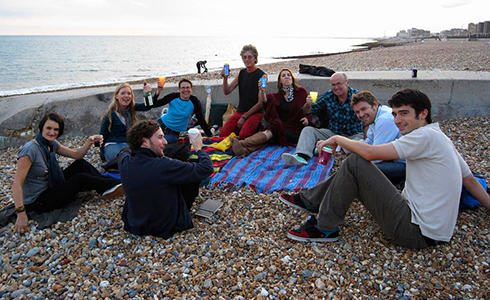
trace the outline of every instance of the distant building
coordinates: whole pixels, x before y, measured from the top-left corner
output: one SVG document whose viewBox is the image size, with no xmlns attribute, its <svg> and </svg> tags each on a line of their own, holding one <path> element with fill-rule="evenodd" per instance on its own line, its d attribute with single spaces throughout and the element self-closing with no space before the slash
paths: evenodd
<svg viewBox="0 0 490 300">
<path fill-rule="evenodd" d="M 414 38 L 423 38 L 430 37 L 430 31 L 414 28 L 408 30 L 409 37 Z"/>
<path fill-rule="evenodd" d="M 399 31 L 396 36 L 398 37 L 396 38 L 416 38 L 414 39 L 421 38 L 426 38 L 431 36 L 431 35 L 430 31 L 414 28 L 410 29 L 406 30 L 408 31 L 403 30 Z"/>
<path fill-rule="evenodd" d="M 490 21 L 485 21 L 483 27 L 483 33 L 487 35 L 490 34 Z"/>
<path fill-rule="evenodd" d="M 442 36 L 451 37 L 467 37 L 469 33 L 470 32 L 466 29 L 456 28 L 448 30 L 446 30 L 442 31 L 441 34 Z"/>
<path fill-rule="evenodd" d="M 469 34 L 476 34 L 477 32 L 477 24 L 473 23 L 469 23 L 468 26 L 468 30 Z"/>
<path fill-rule="evenodd" d="M 468 32 L 469 36 L 480 37 L 490 37 L 490 21 L 484 21 L 486 22 L 473 23 L 469 23 L 468 26 Z"/>
</svg>

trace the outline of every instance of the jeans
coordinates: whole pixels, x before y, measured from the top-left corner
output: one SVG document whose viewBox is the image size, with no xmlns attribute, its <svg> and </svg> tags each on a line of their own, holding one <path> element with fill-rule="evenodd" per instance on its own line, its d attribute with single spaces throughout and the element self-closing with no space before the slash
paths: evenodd
<svg viewBox="0 0 490 300">
<path fill-rule="evenodd" d="M 164 134 L 164 138 L 165 138 L 168 144 L 173 144 L 177 143 L 178 139 L 179 139 L 179 135 L 176 135 L 175 133 L 168 129 L 164 129 L 166 130 L 163 130 Z"/>
<path fill-rule="evenodd" d="M 116 158 L 119 151 L 130 146 L 126 143 L 116 143 L 114 144 L 109 144 L 104 146 L 104 156 L 107 162 L 109 162 L 115 158 Z"/>
<path fill-rule="evenodd" d="M 411 211 L 406 201 L 393 185 L 381 172 L 375 165 L 356 154 L 351 153 L 341 166 L 339 171 L 313 188 L 302 190 L 299 194 L 304 203 L 308 206 L 319 207 L 317 218 L 319 228 L 330 231 L 336 229 L 344 220 L 345 215 L 354 199 L 358 199 L 366 208 L 377 222 L 385 234 L 401 247 L 420 249 L 430 246 L 430 240 L 422 235 L 419 226 L 411 222 Z"/>
<path fill-rule="evenodd" d="M 405 181 L 406 168 L 406 164 L 404 163 L 391 160 L 387 161 L 381 161 L 374 164 L 382 171 L 382 172 L 393 184 L 397 184 L 402 181 Z"/>
</svg>

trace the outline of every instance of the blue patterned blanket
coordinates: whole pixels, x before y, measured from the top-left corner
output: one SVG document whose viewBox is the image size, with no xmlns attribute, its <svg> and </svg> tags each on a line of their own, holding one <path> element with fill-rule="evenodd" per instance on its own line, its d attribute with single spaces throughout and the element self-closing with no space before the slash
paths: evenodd
<svg viewBox="0 0 490 300">
<path fill-rule="evenodd" d="M 295 148 L 291 147 L 269 146 L 263 146 L 260 150 L 254 152 L 245 158 L 239 158 L 235 157 L 228 162 L 219 172 L 212 177 L 208 185 L 211 188 L 221 188 L 235 190 L 243 186 L 247 186 L 259 193 L 271 193 L 277 191 L 298 191 L 303 188 L 311 187 L 324 180 L 328 177 L 334 164 L 333 156 L 326 166 L 318 163 L 318 156 L 308 161 L 308 165 L 294 166 L 288 167 L 280 157 L 284 152 L 293 153 Z"/>
</svg>

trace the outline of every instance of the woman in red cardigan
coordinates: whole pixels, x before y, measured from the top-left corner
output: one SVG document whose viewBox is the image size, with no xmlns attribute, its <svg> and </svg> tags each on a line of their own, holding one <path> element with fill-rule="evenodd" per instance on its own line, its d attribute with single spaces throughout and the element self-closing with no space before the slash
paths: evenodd
<svg viewBox="0 0 490 300">
<path fill-rule="evenodd" d="M 265 110 L 264 118 L 267 123 L 266 130 L 255 134 L 243 140 L 238 140 L 230 137 L 233 150 L 237 156 L 244 157 L 250 153 L 258 149 L 266 142 L 283 146 L 288 145 L 295 145 L 303 128 L 312 122 L 311 115 L 305 116 L 302 111 L 302 108 L 309 96 L 305 88 L 298 85 L 290 69 L 285 68 L 280 71 L 277 84 L 278 92 L 266 94 L 266 88 L 260 88 L 260 80 L 259 83 L 259 101 L 263 103 Z"/>
</svg>

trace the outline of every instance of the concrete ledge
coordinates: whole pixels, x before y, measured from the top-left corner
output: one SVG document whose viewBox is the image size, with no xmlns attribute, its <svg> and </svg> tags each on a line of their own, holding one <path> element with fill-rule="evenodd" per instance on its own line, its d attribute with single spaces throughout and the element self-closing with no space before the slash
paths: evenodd
<svg viewBox="0 0 490 300">
<path fill-rule="evenodd" d="M 483 115 L 490 115 L 490 72 L 425 71 L 418 71 L 418 78 L 411 78 L 411 71 L 377 71 L 373 72 L 347 72 L 351 86 L 359 90 L 370 90 L 385 105 L 393 94 L 403 88 L 410 87 L 419 89 L 428 95 L 433 104 L 433 119 L 438 120 L 462 117 L 471 117 Z M 98 133 L 100 124 L 100 118 L 107 108 L 112 96 L 115 87 L 94 87 L 81 89 L 0 98 L 0 135 L 10 137 L 31 129 L 35 131 L 38 122 L 46 112 L 56 112 L 62 115 L 66 121 L 66 136 L 88 135 Z M 194 81 L 194 94 L 201 100 L 204 108 L 206 96 L 206 87 L 210 86 L 213 103 L 226 103 L 231 102 L 237 106 L 238 95 L 237 90 L 227 96 L 223 95 L 221 79 L 212 81 Z M 330 88 L 329 78 L 299 74 L 298 79 L 299 83 L 307 89 L 323 93 Z M 144 118 L 157 118 L 161 114 L 161 109 L 155 109 L 140 115 Z M 271 74 L 269 83 L 270 91 L 276 91 L 277 74 Z M 163 93 L 170 93 L 178 90 L 176 84 L 166 84 Z M 134 93 L 137 102 L 142 101 L 142 92 L 141 87 L 135 87 Z"/>
</svg>

